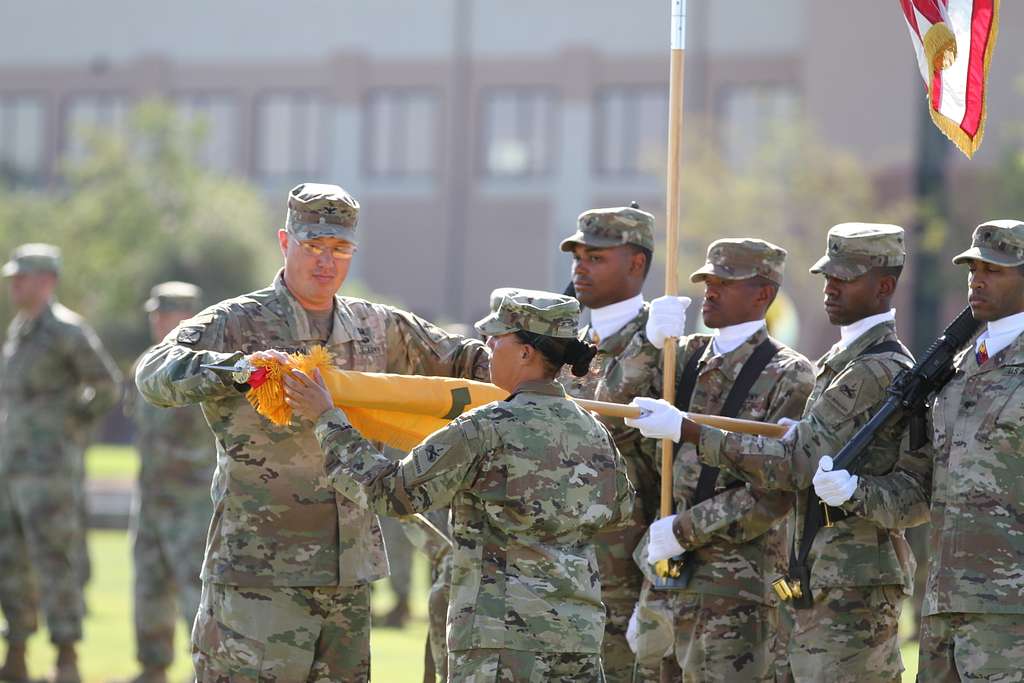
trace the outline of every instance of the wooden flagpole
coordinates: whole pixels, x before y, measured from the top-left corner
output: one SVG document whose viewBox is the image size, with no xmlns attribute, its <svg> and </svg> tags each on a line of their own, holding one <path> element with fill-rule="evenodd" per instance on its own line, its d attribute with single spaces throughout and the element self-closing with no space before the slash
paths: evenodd
<svg viewBox="0 0 1024 683">
<path fill-rule="evenodd" d="M 683 110 L 686 0 L 671 0 L 671 48 L 667 162 L 666 211 L 666 244 L 665 295 L 676 296 L 678 291 L 677 280 L 678 237 L 681 153 Z M 673 511 L 673 495 L 672 468 L 675 444 L 670 438 L 661 442 L 661 474 L 660 517 L 670 516 Z M 670 403 L 675 403 L 676 339 L 671 337 L 665 341 L 663 352 L 663 398 Z M 663 561 L 656 566 L 657 575 L 664 577 L 669 576 L 669 562 Z"/>
</svg>

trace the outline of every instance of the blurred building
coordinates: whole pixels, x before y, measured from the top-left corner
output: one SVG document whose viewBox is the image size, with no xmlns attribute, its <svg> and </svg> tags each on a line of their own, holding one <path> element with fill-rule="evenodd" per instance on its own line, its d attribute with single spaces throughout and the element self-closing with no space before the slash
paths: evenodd
<svg viewBox="0 0 1024 683">
<path fill-rule="evenodd" d="M 668 1 L 408 0 L 327 0 L 142 3 L 127 0 L 39 1 L 4 4 L 0 18 L 0 165 L 21 184 L 43 186 L 59 182 L 59 159 L 81 153 L 81 133 L 88 125 L 121 126 L 134 101 L 156 95 L 169 99 L 188 117 L 202 117 L 208 130 L 201 156 L 210 169 L 250 177 L 281 207 L 288 188 L 305 179 L 338 182 L 353 192 L 364 206 L 362 246 L 355 270 L 371 287 L 431 316 L 464 321 L 479 313 L 490 287 L 512 285 L 563 288 L 570 261 L 555 248 L 584 208 L 638 201 L 658 214 L 662 209 L 668 66 Z M 742 164 L 775 119 L 802 115 L 816 123 L 828 143 L 852 151 L 869 166 L 888 196 L 913 192 L 919 98 L 925 97 L 897 2 L 841 3 L 800 0 L 690 0 L 689 5 L 685 107 L 715 120 L 715 138 L 730 163 Z M 987 141 L 975 163 L 989 163 L 998 152 L 999 121 L 1023 118 L 1024 103 L 1014 86 L 1024 54 L 1013 50 L 1012 37 L 1024 24 L 1024 6 L 1003 2 L 1002 34 L 993 63 Z"/>
</svg>

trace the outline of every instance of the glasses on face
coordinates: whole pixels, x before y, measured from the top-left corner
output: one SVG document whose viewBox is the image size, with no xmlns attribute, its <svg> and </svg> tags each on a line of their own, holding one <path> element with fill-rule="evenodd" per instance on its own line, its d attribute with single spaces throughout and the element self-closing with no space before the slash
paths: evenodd
<svg viewBox="0 0 1024 683">
<path fill-rule="evenodd" d="M 347 242 L 330 247 L 319 245 L 309 241 L 304 241 L 294 240 L 302 249 L 304 253 L 312 257 L 317 258 L 326 252 L 330 254 L 333 259 L 338 260 L 342 260 L 351 259 L 356 250 L 356 246 Z"/>
</svg>

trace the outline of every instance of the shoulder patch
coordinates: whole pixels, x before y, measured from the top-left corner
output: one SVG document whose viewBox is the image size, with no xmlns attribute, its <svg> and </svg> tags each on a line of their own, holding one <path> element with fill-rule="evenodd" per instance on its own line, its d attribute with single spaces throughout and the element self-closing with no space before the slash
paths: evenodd
<svg viewBox="0 0 1024 683">
<path fill-rule="evenodd" d="M 210 313 L 202 313 L 180 323 L 176 337 L 176 342 L 180 344 L 189 345 L 194 345 L 199 342 L 206 327 L 214 319 L 214 315 Z"/>
</svg>

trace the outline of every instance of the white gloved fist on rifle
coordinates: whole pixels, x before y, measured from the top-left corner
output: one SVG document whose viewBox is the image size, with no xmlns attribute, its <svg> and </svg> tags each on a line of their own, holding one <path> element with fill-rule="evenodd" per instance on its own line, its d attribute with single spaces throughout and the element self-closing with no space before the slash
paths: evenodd
<svg viewBox="0 0 1024 683">
<path fill-rule="evenodd" d="M 859 478 L 855 475 L 851 475 L 846 469 L 833 471 L 833 459 L 827 455 L 820 459 L 816 472 L 812 480 L 815 492 L 821 500 L 830 506 L 837 507 L 848 501 L 853 495 L 859 483 Z"/>
<path fill-rule="evenodd" d="M 690 297 L 666 296 L 656 297 L 651 301 L 648 318 L 645 329 L 645 334 L 652 345 L 659 349 L 663 349 L 665 343 L 668 338 L 680 338 L 684 333 L 686 318 L 686 311 L 691 302 Z"/>
<path fill-rule="evenodd" d="M 680 441 L 682 420 L 687 417 L 685 413 L 663 399 L 656 399 L 645 397 L 636 397 L 629 405 L 640 409 L 641 415 L 635 418 L 624 418 L 625 425 L 639 429 L 644 437 L 659 439 L 670 439 L 676 442 Z"/>
<path fill-rule="evenodd" d="M 679 543 L 672 528 L 677 515 L 671 515 L 657 520 L 649 527 L 649 538 L 647 552 L 647 562 L 652 565 L 656 563 L 682 554 L 686 551 Z"/>
</svg>

